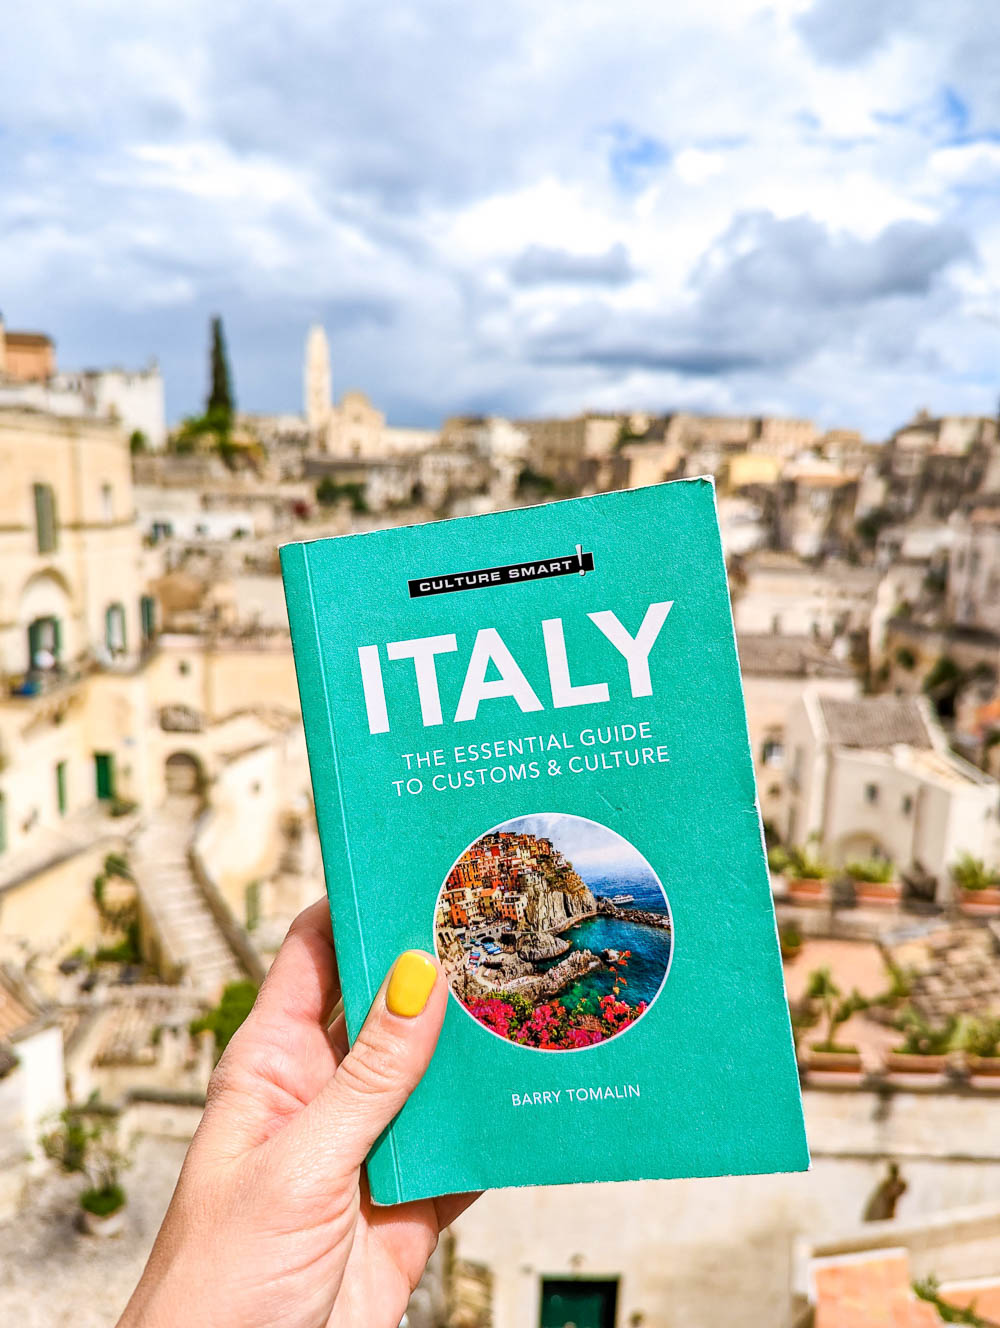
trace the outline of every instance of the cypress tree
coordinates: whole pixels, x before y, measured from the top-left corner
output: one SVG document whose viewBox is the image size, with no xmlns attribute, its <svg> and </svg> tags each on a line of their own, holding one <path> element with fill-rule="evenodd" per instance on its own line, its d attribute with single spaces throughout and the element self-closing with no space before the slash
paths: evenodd
<svg viewBox="0 0 1000 1328">
<path fill-rule="evenodd" d="M 211 321 L 210 377 L 211 381 L 210 393 L 206 405 L 206 415 L 223 416 L 228 424 L 234 412 L 234 405 L 230 374 L 221 317 L 215 315 Z"/>
</svg>

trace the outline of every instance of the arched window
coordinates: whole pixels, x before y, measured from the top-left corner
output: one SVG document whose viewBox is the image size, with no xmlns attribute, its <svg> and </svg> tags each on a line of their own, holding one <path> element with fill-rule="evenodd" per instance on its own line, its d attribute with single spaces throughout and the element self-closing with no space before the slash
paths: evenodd
<svg viewBox="0 0 1000 1328">
<path fill-rule="evenodd" d="M 124 608 L 121 603 L 113 603 L 107 607 L 105 617 L 105 645 L 110 655 L 114 657 L 125 654 L 127 648 L 126 633 L 126 621 Z"/>
<path fill-rule="evenodd" d="M 28 626 L 28 653 L 30 670 L 44 672 L 54 668 L 60 663 L 61 645 L 61 627 L 58 617 L 47 615 L 34 619 Z"/>
</svg>

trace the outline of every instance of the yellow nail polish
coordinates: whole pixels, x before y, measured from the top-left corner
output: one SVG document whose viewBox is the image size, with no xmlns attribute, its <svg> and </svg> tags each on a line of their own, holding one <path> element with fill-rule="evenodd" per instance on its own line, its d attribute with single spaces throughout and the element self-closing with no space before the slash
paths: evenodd
<svg viewBox="0 0 1000 1328">
<path fill-rule="evenodd" d="M 391 1013 L 406 1017 L 413 1017 L 421 1013 L 425 1006 L 436 981 L 437 971 L 429 957 L 417 951 L 408 951 L 399 956 L 393 968 L 386 992 L 386 1005 Z"/>
</svg>

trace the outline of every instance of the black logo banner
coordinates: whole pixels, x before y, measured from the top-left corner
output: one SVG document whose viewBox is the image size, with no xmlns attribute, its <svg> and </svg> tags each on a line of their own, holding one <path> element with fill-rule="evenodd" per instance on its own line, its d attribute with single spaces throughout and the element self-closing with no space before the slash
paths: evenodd
<svg viewBox="0 0 1000 1328">
<path fill-rule="evenodd" d="M 594 570 L 594 555 L 578 545 L 574 553 L 560 557 L 529 560 L 506 565 L 408 580 L 409 596 L 415 598 L 467 590 L 482 589 L 500 585 L 517 585 L 558 576 L 581 575 Z"/>
</svg>

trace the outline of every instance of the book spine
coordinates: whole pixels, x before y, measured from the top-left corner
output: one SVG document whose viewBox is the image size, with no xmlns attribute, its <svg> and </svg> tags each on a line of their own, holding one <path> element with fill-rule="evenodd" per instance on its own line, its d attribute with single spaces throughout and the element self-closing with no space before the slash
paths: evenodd
<svg viewBox="0 0 1000 1328">
<path fill-rule="evenodd" d="M 317 616 L 308 559 L 308 545 L 302 542 L 282 546 L 279 552 L 315 806 L 339 974 L 345 993 L 364 992 L 364 998 L 344 1000 L 348 1037 L 353 1042 L 380 982 L 368 965 L 351 856 L 337 752 L 335 717 L 321 652 Z M 369 1161 L 369 1181 L 376 1203 L 393 1203 L 403 1198 L 394 1138 L 390 1126 Z"/>
</svg>

